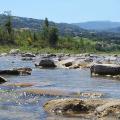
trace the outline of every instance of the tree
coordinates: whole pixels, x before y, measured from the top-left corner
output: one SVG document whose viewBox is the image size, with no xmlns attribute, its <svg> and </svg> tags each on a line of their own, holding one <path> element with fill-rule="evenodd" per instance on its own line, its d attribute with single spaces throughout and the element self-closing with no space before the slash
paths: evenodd
<svg viewBox="0 0 120 120">
<path fill-rule="evenodd" d="M 45 46 L 48 44 L 49 32 L 49 22 L 47 18 L 46 17 L 43 25 L 42 35 L 42 39 L 44 40 L 43 44 L 44 42 Z"/>
<path fill-rule="evenodd" d="M 49 43 L 50 47 L 56 47 L 58 39 L 58 29 L 55 27 L 51 27 L 49 31 Z"/>
<path fill-rule="evenodd" d="M 54 26 L 50 26 L 49 23 L 48 19 L 46 17 L 45 19 L 42 32 L 42 39 L 44 40 L 43 44 L 44 42 L 44 46 L 56 47 L 58 39 L 58 30 L 55 26 L 54 24 Z"/>
<path fill-rule="evenodd" d="M 38 39 L 36 33 L 34 31 L 33 38 L 33 39 L 35 43 Z"/>
<path fill-rule="evenodd" d="M 85 44 L 83 38 L 81 37 L 80 41 L 79 45 L 80 43 L 80 49 L 81 51 L 85 51 Z"/>
<path fill-rule="evenodd" d="M 3 13 L 7 16 L 7 20 L 5 24 L 5 27 L 9 35 L 11 35 L 12 31 L 12 22 L 11 18 L 12 20 L 11 13 L 10 11 L 6 11 Z"/>
<path fill-rule="evenodd" d="M 48 18 L 45 18 L 45 19 L 44 23 L 46 27 L 49 27 L 49 23 Z"/>
<path fill-rule="evenodd" d="M 14 30 L 12 24 L 12 18 L 11 11 L 5 11 L 4 14 L 5 15 L 7 19 L 4 27 L 5 27 L 6 33 L 7 31 L 8 36 L 7 40 L 10 40 L 11 43 L 15 43 L 14 38 Z"/>
</svg>

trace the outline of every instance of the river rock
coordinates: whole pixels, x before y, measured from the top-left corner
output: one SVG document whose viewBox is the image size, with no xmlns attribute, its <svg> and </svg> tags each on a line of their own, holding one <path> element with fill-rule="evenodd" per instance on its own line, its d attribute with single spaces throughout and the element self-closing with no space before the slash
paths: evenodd
<svg viewBox="0 0 120 120">
<path fill-rule="evenodd" d="M 38 65 L 36 63 L 35 66 L 39 66 L 43 68 L 53 68 L 57 67 L 53 60 L 49 59 L 43 59 L 43 61 L 42 59 Z"/>
<path fill-rule="evenodd" d="M 59 61 L 58 66 L 63 67 L 68 67 L 72 66 L 74 61 L 75 61 L 75 58 L 66 58 L 66 59 Z"/>
<path fill-rule="evenodd" d="M 49 113 L 59 115 L 73 117 L 79 117 L 90 118 L 95 117 L 94 112 L 96 108 L 97 107 L 101 105 L 103 105 L 104 101 L 100 100 L 83 100 L 72 98 L 67 99 L 69 98 L 65 99 L 61 99 L 48 101 L 44 106 L 45 111 L 47 111 Z"/>
<path fill-rule="evenodd" d="M 3 75 L 19 75 L 21 73 L 19 71 L 15 70 L 0 70 L 0 74 Z"/>
<path fill-rule="evenodd" d="M 106 100 L 98 99 L 79 99 L 71 98 L 68 98 L 64 99 L 60 99 L 48 101 L 44 106 L 45 111 L 49 112 L 48 113 L 57 115 L 62 116 L 76 117 L 93 120 L 119 120 L 120 110 L 120 100 L 114 100 L 104 99 Z"/>
<path fill-rule="evenodd" d="M 32 70 L 31 68 L 15 68 L 12 70 L 0 70 L 0 74 L 3 75 L 30 75 Z"/>
<path fill-rule="evenodd" d="M 7 81 L 4 77 L 0 76 L 0 84 L 7 82 Z"/>
<path fill-rule="evenodd" d="M 33 60 L 33 57 L 22 57 L 22 60 L 25 61 L 29 61 Z"/>
<path fill-rule="evenodd" d="M 53 53 L 49 54 L 45 57 L 51 58 L 49 57 L 56 57 L 56 54 L 51 54 Z"/>
<path fill-rule="evenodd" d="M 73 63 L 72 62 L 68 62 L 64 64 L 66 66 L 64 67 L 68 67 L 72 66 Z"/>
<path fill-rule="evenodd" d="M 31 75 L 32 69 L 27 67 L 22 67 L 24 68 L 16 68 L 12 70 L 16 70 L 22 75 Z"/>
<path fill-rule="evenodd" d="M 120 100 L 116 101 L 111 101 L 103 105 L 96 108 L 96 112 L 97 116 L 102 117 L 111 116 L 117 118 L 117 116 L 119 120 L 120 114 Z"/>
<path fill-rule="evenodd" d="M 120 65 L 112 64 L 93 64 L 95 65 L 91 66 L 90 71 L 91 69 L 91 76 L 94 72 L 94 74 L 103 75 L 120 75 Z"/>
<path fill-rule="evenodd" d="M 35 57 L 37 56 L 31 53 L 26 53 L 21 55 L 23 56 L 21 57 Z"/>
</svg>

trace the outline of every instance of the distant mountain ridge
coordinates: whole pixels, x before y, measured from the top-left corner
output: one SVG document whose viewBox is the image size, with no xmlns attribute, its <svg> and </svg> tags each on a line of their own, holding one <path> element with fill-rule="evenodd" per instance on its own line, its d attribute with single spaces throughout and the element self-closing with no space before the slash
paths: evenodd
<svg viewBox="0 0 120 120">
<path fill-rule="evenodd" d="M 51 25 L 56 25 L 57 29 L 58 28 L 60 36 L 61 35 L 68 35 L 77 36 L 81 35 L 81 33 L 86 35 L 87 34 L 91 32 L 107 32 L 105 31 L 109 32 L 120 33 L 120 22 L 103 21 L 90 21 L 92 22 L 76 23 L 71 24 L 65 23 L 60 23 L 50 22 Z M 43 23 L 44 25 L 44 20 L 34 19 L 35 18 L 30 18 L 14 16 L 12 17 L 13 19 L 13 27 L 17 29 L 28 29 L 37 31 L 41 31 L 42 29 Z M 6 18 L 6 16 L 1 14 L 0 15 L 0 24 L 1 26 L 5 24 Z"/>
<path fill-rule="evenodd" d="M 72 25 L 76 25 L 84 29 L 90 30 L 103 31 L 108 31 L 106 30 L 110 31 L 108 30 L 112 29 L 110 30 L 115 29 L 119 27 L 120 27 L 120 22 L 116 22 L 106 21 L 93 21 L 89 22 L 79 23 L 75 23 Z"/>
</svg>

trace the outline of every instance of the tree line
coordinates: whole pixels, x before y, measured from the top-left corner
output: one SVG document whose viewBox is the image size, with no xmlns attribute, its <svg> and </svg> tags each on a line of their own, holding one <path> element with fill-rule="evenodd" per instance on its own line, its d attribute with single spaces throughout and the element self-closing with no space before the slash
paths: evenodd
<svg viewBox="0 0 120 120">
<path fill-rule="evenodd" d="M 5 23 L 1 24 L 0 27 L 0 44 L 3 45 L 10 45 L 20 47 L 27 47 L 40 49 L 49 48 L 63 50 L 63 49 L 80 52 L 91 52 L 102 51 L 104 52 L 114 50 L 120 50 L 120 46 L 112 43 L 113 44 L 108 44 L 99 40 L 95 39 L 92 39 L 94 40 L 85 37 L 79 36 L 73 36 L 69 35 L 61 36 L 60 37 L 59 32 L 55 24 L 50 25 L 48 18 L 44 18 L 46 19 L 44 20 L 42 30 L 38 31 L 33 31 L 27 28 L 25 28 L 17 29 L 13 28 L 12 20 L 12 16 L 10 12 L 6 11 L 8 12 L 4 12 L 4 17 L 5 15 L 7 19 L 6 19 Z"/>
</svg>

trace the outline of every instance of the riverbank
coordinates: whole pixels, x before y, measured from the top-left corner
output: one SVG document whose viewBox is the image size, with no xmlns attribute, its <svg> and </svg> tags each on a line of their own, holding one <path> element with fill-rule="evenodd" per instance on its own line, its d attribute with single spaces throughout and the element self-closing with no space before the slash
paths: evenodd
<svg viewBox="0 0 120 120">
<path fill-rule="evenodd" d="M 114 54 L 119 55 L 120 53 L 120 51 L 108 52 L 110 51 L 106 52 L 94 51 L 86 51 L 86 52 L 78 50 L 73 49 L 69 50 L 71 49 L 67 49 L 63 48 L 65 49 L 53 48 L 48 48 L 50 47 L 46 48 L 39 48 L 35 47 L 37 48 L 33 47 L 31 47 L 25 46 L 27 47 L 23 46 L 23 47 L 8 45 L 10 46 L 6 45 L 0 45 L 0 53 L 10 53 L 8 52 L 12 49 L 18 49 L 22 52 L 29 52 L 37 54 L 36 53 L 42 54 L 51 53 L 57 54 L 56 53 L 72 54 L 82 54 L 86 53 L 91 54 L 106 55 L 116 55 Z"/>
<path fill-rule="evenodd" d="M 48 48 L 50 47 L 46 48 L 41 48 L 27 47 L 29 46 L 25 47 L 22 47 L 8 46 L 7 45 L 3 46 L 0 45 L 0 53 L 7 52 L 5 53 L 10 53 L 8 52 L 12 49 L 18 49 L 22 52 L 26 52 L 39 53 L 44 53 L 42 54 L 51 53 L 63 53 L 68 54 L 66 53 L 76 54 L 80 52 L 81 51 L 75 50 L 62 49 L 56 48 L 57 49 L 53 48 Z"/>
</svg>

